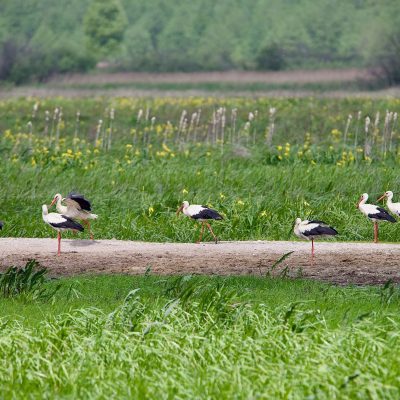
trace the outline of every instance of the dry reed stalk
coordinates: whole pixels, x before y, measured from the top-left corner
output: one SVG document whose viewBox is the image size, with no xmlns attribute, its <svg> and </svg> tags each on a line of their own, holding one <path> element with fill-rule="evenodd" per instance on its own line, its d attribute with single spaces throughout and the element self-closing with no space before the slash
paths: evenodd
<svg viewBox="0 0 400 400">
<path fill-rule="evenodd" d="M 364 151 L 364 157 L 369 157 L 370 155 L 371 149 L 371 145 L 369 144 L 368 137 L 370 124 L 371 122 L 369 117 L 367 116 L 365 119 L 365 132 Z"/>
<path fill-rule="evenodd" d="M 275 131 L 275 120 L 276 108 L 274 107 L 270 107 L 269 112 L 269 124 L 267 132 L 267 137 L 266 142 L 269 147 L 271 147 L 274 133 Z"/>
<path fill-rule="evenodd" d="M 358 143 L 358 137 L 360 122 L 362 114 L 362 112 L 360 111 L 358 111 L 357 116 L 357 122 L 355 134 L 354 149 L 355 153 Z"/>
</svg>

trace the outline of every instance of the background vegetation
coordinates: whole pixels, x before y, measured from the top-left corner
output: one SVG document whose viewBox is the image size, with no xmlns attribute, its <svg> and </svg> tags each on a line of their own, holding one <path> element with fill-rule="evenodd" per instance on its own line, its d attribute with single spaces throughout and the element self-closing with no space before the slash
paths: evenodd
<svg viewBox="0 0 400 400">
<path fill-rule="evenodd" d="M 197 225 L 185 217 L 177 218 L 174 213 L 183 200 L 199 204 L 208 204 L 223 213 L 227 219 L 214 227 L 222 240 L 274 239 L 285 240 L 292 238 L 292 227 L 295 217 L 324 219 L 339 230 L 339 240 L 371 240 L 372 224 L 354 207 L 361 193 L 368 192 L 373 203 L 385 190 L 393 190 L 398 199 L 400 149 L 397 114 L 398 100 L 259 99 L 132 99 L 127 98 L 76 100 L 56 99 L 38 101 L 33 99 L 0 102 L 0 152 L 3 162 L 0 167 L 0 185 L 8 189 L 0 193 L 1 218 L 6 223 L 1 235 L 29 237 L 47 237 L 53 233 L 41 220 L 41 205 L 49 202 L 57 192 L 65 195 L 72 190 L 80 191 L 90 199 L 99 218 L 94 224 L 95 237 L 155 241 L 194 241 Z M 381 240 L 398 241 L 400 224 L 387 224 L 381 228 Z"/>
<path fill-rule="evenodd" d="M 97 61 L 107 61 L 114 69 L 151 71 L 302 68 L 358 66 L 383 64 L 385 72 L 388 67 L 392 73 L 383 75 L 391 83 L 399 80 L 392 63 L 399 60 L 399 1 L 385 0 L 381 2 L 353 0 L 324 1 L 302 0 L 298 1 L 258 0 L 215 1 L 205 0 L 190 2 L 151 0 L 145 2 L 137 0 L 69 0 L 66 4 L 49 0 L 3 0 L 0 5 L 0 78 L 19 83 L 30 78 L 41 80 L 52 74 L 93 69 Z"/>
</svg>

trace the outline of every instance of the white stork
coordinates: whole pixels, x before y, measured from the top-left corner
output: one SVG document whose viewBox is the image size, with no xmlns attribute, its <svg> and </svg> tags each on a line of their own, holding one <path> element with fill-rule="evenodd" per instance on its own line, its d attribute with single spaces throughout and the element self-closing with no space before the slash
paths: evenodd
<svg viewBox="0 0 400 400">
<path fill-rule="evenodd" d="M 78 231 L 82 232 L 84 229 L 82 225 L 70 218 L 64 215 L 56 213 L 49 213 L 48 210 L 47 205 L 42 205 L 42 217 L 45 223 L 49 225 L 58 232 L 57 236 L 58 240 L 58 257 L 61 253 L 61 232 L 67 230 Z"/>
<path fill-rule="evenodd" d="M 91 213 L 91 205 L 89 201 L 85 199 L 83 195 L 76 193 L 72 192 L 67 195 L 67 197 L 63 199 L 60 193 L 56 194 L 53 199 L 50 206 L 53 206 L 56 202 L 56 208 L 58 212 L 72 219 L 77 219 L 82 221 L 86 225 L 90 233 L 90 237 L 93 241 L 94 236 L 90 228 L 90 224 L 89 220 L 93 219 L 97 219 L 97 215 Z M 62 201 L 65 201 L 66 206 L 62 205 Z"/>
<path fill-rule="evenodd" d="M 384 221 L 388 221 L 393 223 L 396 222 L 395 218 L 388 213 L 385 209 L 375 205 L 371 204 L 366 204 L 369 197 L 367 193 L 363 193 L 360 199 L 356 206 L 360 211 L 374 223 L 374 242 L 377 243 L 378 241 L 378 222 Z"/>
<path fill-rule="evenodd" d="M 188 201 L 184 201 L 175 214 L 178 215 L 181 211 L 185 215 L 193 219 L 201 222 L 201 230 L 199 240 L 195 243 L 199 243 L 201 242 L 204 230 L 204 225 L 206 225 L 213 237 L 216 244 L 218 241 L 218 239 L 214 233 L 210 224 L 206 221 L 211 220 L 223 220 L 223 217 L 215 210 L 211 209 L 206 206 L 198 205 L 189 205 Z"/>
<path fill-rule="evenodd" d="M 395 203 L 392 201 L 393 197 L 393 192 L 391 191 L 386 191 L 377 201 L 383 200 L 386 196 L 387 200 L 387 206 L 392 214 L 393 214 L 399 217 L 400 215 L 400 203 Z"/>
<path fill-rule="evenodd" d="M 301 220 L 300 218 L 296 218 L 295 222 L 294 231 L 295 235 L 299 238 L 309 240 L 311 239 L 312 243 L 312 257 L 314 257 L 314 239 L 319 237 L 330 236 L 334 236 L 339 233 L 332 227 L 322 221 L 316 220 Z"/>
</svg>

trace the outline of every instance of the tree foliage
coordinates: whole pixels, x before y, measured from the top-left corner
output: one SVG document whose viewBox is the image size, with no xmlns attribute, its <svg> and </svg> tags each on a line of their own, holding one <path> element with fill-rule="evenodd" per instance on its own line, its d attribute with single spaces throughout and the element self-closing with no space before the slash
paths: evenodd
<svg viewBox="0 0 400 400">
<path fill-rule="evenodd" d="M 118 49 L 123 40 L 124 34 L 127 24 L 127 19 L 123 8 L 119 0 L 93 0 L 92 4 L 89 7 L 84 20 L 84 24 L 85 32 L 89 39 L 89 44 L 93 51 L 94 52 L 100 55 L 105 56 L 114 54 Z"/>
<path fill-rule="evenodd" d="M 396 53 L 395 46 L 387 44 L 399 25 L 400 5 L 399 0 L 384 0 L 377 2 L 370 0 L 319 0 L 201 0 L 183 3 L 177 0 L 69 0 L 67 8 L 64 3 L 51 0 L 5 0 L 0 2 L 0 79 L 23 80 L 28 78 L 43 79 L 50 74 L 65 71 L 80 71 L 89 69 L 95 64 L 94 60 L 111 60 L 119 69 L 157 71 L 186 70 L 263 69 L 334 67 L 354 67 L 375 64 L 383 60 L 391 66 Z"/>
</svg>

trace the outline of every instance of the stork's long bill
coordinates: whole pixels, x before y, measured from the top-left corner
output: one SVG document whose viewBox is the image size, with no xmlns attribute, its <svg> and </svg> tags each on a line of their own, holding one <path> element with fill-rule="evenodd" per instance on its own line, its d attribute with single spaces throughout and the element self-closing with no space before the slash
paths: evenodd
<svg viewBox="0 0 400 400">
<path fill-rule="evenodd" d="M 387 195 L 385 192 L 382 196 L 377 199 L 377 201 L 381 201 L 382 200 L 386 197 L 387 197 Z"/>
<path fill-rule="evenodd" d="M 54 196 L 54 197 L 50 205 L 51 208 L 55 203 L 56 203 L 58 199 L 58 195 Z"/>
<path fill-rule="evenodd" d="M 183 203 L 178 209 L 176 213 L 176 215 L 180 215 L 178 214 L 181 213 L 184 207 Z"/>
</svg>

